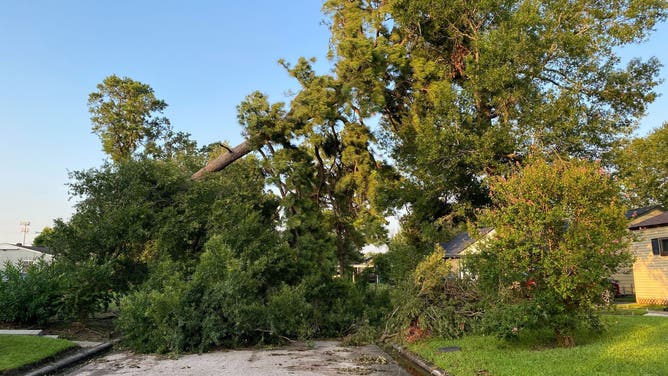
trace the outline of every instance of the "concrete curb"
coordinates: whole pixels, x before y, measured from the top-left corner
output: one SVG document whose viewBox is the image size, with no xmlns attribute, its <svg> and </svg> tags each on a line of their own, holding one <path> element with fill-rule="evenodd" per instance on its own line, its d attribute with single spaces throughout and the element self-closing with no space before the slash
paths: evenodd
<svg viewBox="0 0 668 376">
<path fill-rule="evenodd" d="M 413 363 L 414 367 L 430 375 L 437 376 L 448 376 L 449 374 L 445 371 L 431 364 L 408 350 L 404 347 L 393 343 L 391 348 L 407 360 Z"/>
<path fill-rule="evenodd" d="M 57 360 L 37 369 L 31 371 L 23 376 L 41 376 L 51 374 L 73 366 L 78 363 L 109 350 L 112 346 L 120 341 L 120 339 L 109 341 L 93 347 L 87 348 L 83 348 L 75 353 L 62 359 Z"/>
</svg>

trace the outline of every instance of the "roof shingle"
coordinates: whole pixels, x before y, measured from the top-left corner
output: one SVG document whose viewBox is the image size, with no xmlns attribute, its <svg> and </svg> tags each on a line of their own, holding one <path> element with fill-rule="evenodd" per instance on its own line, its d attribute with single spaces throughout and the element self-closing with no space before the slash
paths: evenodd
<svg viewBox="0 0 668 376">
<path fill-rule="evenodd" d="M 641 228 L 655 227 L 659 227 L 668 226 L 668 211 L 658 215 L 641 222 L 635 224 L 629 227 L 629 229 L 634 230 Z"/>
</svg>

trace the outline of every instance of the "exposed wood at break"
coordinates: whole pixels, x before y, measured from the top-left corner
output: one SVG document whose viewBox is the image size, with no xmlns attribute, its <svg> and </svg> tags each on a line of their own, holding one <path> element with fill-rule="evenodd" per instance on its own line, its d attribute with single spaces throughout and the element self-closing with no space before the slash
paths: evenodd
<svg viewBox="0 0 668 376">
<path fill-rule="evenodd" d="M 191 176 L 192 180 L 202 180 L 207 174 L 219 171 L 225 168 L 238 159 L 244 156 L 252 151 L 249 141 L 245 139 L 245 141 L 230 150 L 229 148 L 227 153 L 223 154 L 211 161 L 205 166 Z"/>
</svg>

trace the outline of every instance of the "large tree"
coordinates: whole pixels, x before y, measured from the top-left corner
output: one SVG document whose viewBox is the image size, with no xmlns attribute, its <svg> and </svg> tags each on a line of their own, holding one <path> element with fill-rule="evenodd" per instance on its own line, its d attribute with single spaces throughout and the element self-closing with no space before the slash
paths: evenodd
<svg viewBox="0 0 668 376">
<path fill-rule="evenodd" d="M 311 111 L 314 119 L 345 114 L 345 123 L 355 124 L 357 134 L 368 135 L 369 148 L 383 148 L 402 175 L 386 174 L 385 189 L 374 194 L 380 204 L 408 211 L 403 224 L 407 239 L 425 248 L 449 235 L 452 227 L 474 214 L 472 209 L 489 204 L 485 177 L 504 173 L 517 162 L 521 163 L 531 147 L 564 155 L 607 160 L 610 149 L 633 130 L 649 103 L 654 99 L 659 63 L 655 58 L 645 61 L 634 59 L 624 66 L 615 52 L 620 46 L 645 41 L 656 23 L 666 19 L 666 2 L 661 0 L 632 0 L 610 3 L 588 0 L 513 1 L 507 0 L 437 2 L 429 0 L 327 0 L 323 7 L 330 19 L 332 74 L 322 78 L 300 69 L 294 72 L 307 91 L 322 95 L 298 94 L 303 98 L 309 97 L 310 107 L 300 105 L 303 110 Z M 249 139 L 211 163 L 194 177 L 201 178 L 206 171 L 215 171 L 263 145 L 264 137 Z M 311 137 L 309 133 L 301 132 L 296 137 Z M 310 157 L 318 156 L 312 147 Z M 339 96 L 334 105 L 330 99 Z"/>
<path fill-rule="evenodd" d="M 620 149 L 616 162 L 618 166 L 618 175 L 624 185 L 626 197 L 633 206 L 661 205 L 668 208 L 668 123 L 664 123 L 661 127 L 655 129 L 646 136 L 635 139 Z"/>
<path fill-rule="evenodd" d="M 345 83 L 333 76 L 316 74 L 307 60 L 302 59 L 293 67 L 285 64 L 286 69 L 302 85 L 301 89 L 288 106 L 282 103 L 270 104 L 265 96 L 259 93 L 251 94 L 239 107 L 239 119 L 243 126 L 251 148 L 259 150 L 264 160 L 264 170 L 270 184 L 276 186 L 281 196 L 284 210 L 285 228 L 294 246 L 316 234 L 319 239 L 332 238 L 340 270 L 345 271 L 360 255 L 359 251 L 367 241 L 377 240 L 383 236 L 383 213 L 377 211 L 373 204 L 378 177 L 389 167 L 376 160 L 372 147 L 374 139 L 364 121 L 364 115 L 359 113 L 367 109 L 357 107 Z"/>
<path fill-rule="evenodd" d="M 379 115 L 385 142 L 405 179 L 397 187 L 395 206 L 407 205 L 409 214 L 404 221 L 405 229 L 429 245 L 439 238 L 439 228 L 446 229 L 472 213 L 471 209 L 488 204 L 484 177 L 505 173 L 511 165 L 523 160 L 531 147 L 563 155 L 606 159 L 608 151 L 621 138 L 629 134 L 654 97 L 659 64 L 655 58 L 647 61 L 633 60 L 624 66 L 614 52 L 622 45 L 644 41 L 657 22 L 665 19 L 666 2 L 659 0 L 633 0 L 607 3 L 589 0 L 566 1 L 562 0 L 532 1 L 502 0 L 474 1 L 388 0 L 328 0 L 324 7 L 331 17 L 332 53 L 337 78 L 346 83 L 355 103 L 362 104 L 367 111 L 362 116 Z"/>
<path fill-rule="evenodd" d="M 167 106 L 166 101 L 156 98 L 152 88 L 148 85 L 127 77 L 120 78 L 114 74 L 105 78 L 102 83 L 97 85 L 97 90 L 89 95 L 88 105 L 91 118 L 93 132 L 99 136 L 102 142 L 103 150 L 115 162 L 131 158 L 138 153 L 153 157 L 170 157 L 178 150 L 194 148 L 194 143 L 189 139 L 187 134 L 173 132 L 169 120 L 161 115 Z"/>
</svg>

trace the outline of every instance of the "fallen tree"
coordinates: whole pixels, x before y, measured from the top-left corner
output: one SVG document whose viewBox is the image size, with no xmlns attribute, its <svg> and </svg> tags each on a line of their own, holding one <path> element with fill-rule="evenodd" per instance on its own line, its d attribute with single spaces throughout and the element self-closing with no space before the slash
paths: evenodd
<svg viewBox="0 0 668 376">
<path fill-rule="evenodd" d="M 246 140 L 232 149 L 227 148 L 228 152 L 223 154 L 212 160 L 205 166 L 196 172 L 191 177 L 192 179 L 198 181 L 203 179 L 207 174 L 223 170 L 228 166 L 234 162 L 252 151 L 249 141 Z"/>
</svg>

